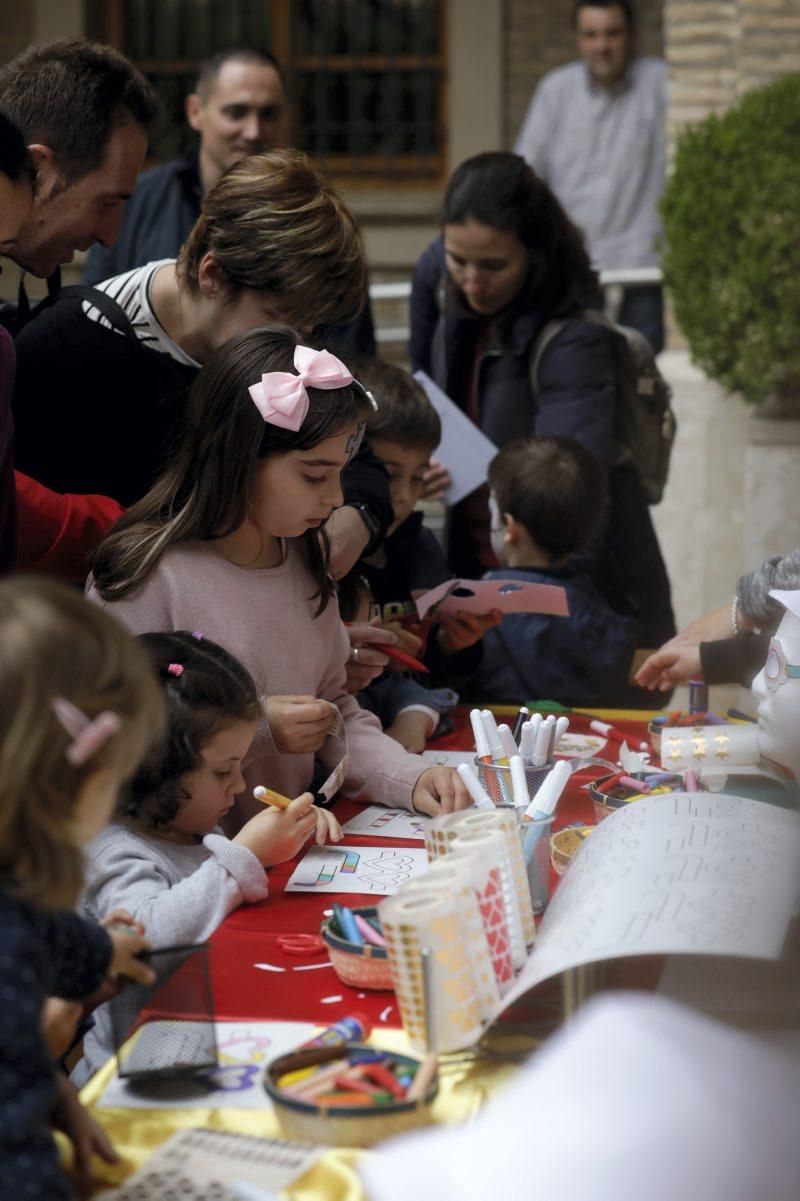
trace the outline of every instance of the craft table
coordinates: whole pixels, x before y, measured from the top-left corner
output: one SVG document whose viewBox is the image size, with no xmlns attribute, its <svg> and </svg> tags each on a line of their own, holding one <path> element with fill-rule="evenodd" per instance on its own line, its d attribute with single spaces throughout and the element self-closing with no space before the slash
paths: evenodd
<svg viewBox="0 0 800 1201">
<path fill-rule="evenodd" d="M 318 932 L 324 912 L 336 900 L 352 905 L 352 894 L 283 893 L 297 859 L 269 870 L 270 896 L 266 901 L 234 910 L 210 941 L 214 998 L 217 1020 L 281 1020 L 310 1021 L 325 1025 L 356 1011 L 367 1015 L 373 1024 L 373 1041 L 390 1049 L 408 1048 L 393 992 L 362 992 L 343 985 L 330 967 L 325 950 L 303 957 L 287 953 L 278 943 L 282 934 Z M 103 1109 L 96 1112 L 125 1161 L 117 1170 L 98 1163 L 98 1184 L 108 1187 L 142 1165 L 150 1152 L 176 1130 L 189 1126 L 206 1126 L 243 1133 L 275 1136 L 281 1133 L 271 1110 L 195 1109 L 179 1110 Z M 442 1073 L 440 1093 L 434 1108 L 435 1121 L 467 1118 L 513 1069 L 506 1064 L 473 1060 Z M 292 1188 L 291 1196 L 301 1201 L 364 1201 L 354 1166 L 361 1152 L 339 1150 L 330 1152 Z M 558 808 L 554 830 L 576 821 L 594 824 L 593 806 L 584 785 L 603 771 L 596 768 L 573 775 Z M 629 734 L 633 746 L 646 739 L 649 714 L 632 711 L 600 711 L 594 713 Z M 463 750 L 473 746 L 467 710 L 457 710 L 454 732 L 432 744 L 438 749 Z M 113 1059 L 86 1085 L 81 1095 L 84 1103 L 93 1108 L 115 1070 Z M 361 807 L 342 798 L 336 804 L 336 814 L 343 823 Z M 570 732 L 587 733 L 590 716 L 572 715 Z M 417 846 L 421 844 L 397 839 L 369 839 L 376 846 Z M 553 998 L 543 997 L 546 1021 L 554 1017 Z M 619 749 L 612 743 L 598 753 L 614 760 Z M 494 713 L 513 715 L 516 709 L 493 706 Z M 341 845 L 364 842 L 361 835 L 345 839 Z M 258 968 L 256 964 L 268 964 L 283 971 Z"/>
</svg>

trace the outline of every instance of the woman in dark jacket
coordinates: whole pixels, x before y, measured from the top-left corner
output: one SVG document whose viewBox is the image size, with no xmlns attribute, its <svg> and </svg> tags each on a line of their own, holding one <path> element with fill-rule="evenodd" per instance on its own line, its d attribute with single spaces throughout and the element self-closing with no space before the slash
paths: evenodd
<svg viewBox="0 0 800 1201">
<path fill-rule="evenodd" d="M 517 154 L 492 151 L 467 160 L 454 172 L 445 195 L 442 234 L 427 248 L 416 265 L 412 289 L 410 355 L 414 369 L 425 370 L 498 447 L 521 435 L 565 435 L 578 440 L 609 468 L 609 505 L 602 535 L 592 552 L 591 573 L 611 605 L 640 619 L 640 647 L 658 646 L 675 631 L 668 578 L 637 470 L 620 461 L 620 444 L 615 440 L 617 385 L 609 331 L 585 318 L 584 310 L 601 308 L 600 290 L 581 236 L 546 185 Z M 496 565 L 489 539 L 488 488 L 483 486 L 452 510 L 449 543 L 450 563 L 456 574 L 473 577 Z M 543 352 L 537 371 L 538 396 L 535 400 L 531 385 L 531 352 L 539 332 L 553 319 L 566 321 Z"/>
</svg>

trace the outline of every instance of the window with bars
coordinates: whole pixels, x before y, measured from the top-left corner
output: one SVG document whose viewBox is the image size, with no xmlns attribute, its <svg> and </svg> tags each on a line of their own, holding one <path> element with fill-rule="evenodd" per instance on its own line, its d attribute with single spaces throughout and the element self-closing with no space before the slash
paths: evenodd
<svg viewBox="0 0 800 1201">
<path fill-rule="evenodd" d="M 246 45 L 269 49 L 282 63 L 289 83 L 293 144 L 305 150 L 344 181 L 377 185 L 441 183 L 446 164 L 445 93 L 446 81 L 445 0 L 138 0 L 87 0 L 87 33 L 111 43 L 136 62 L 158 89 L 168 113 L 168 125 L 154 149 L 155 160 L 164 161 L 187 150 L 195 138 L 185 122 L 183 100 L 193 88 L 200 61 L 223 46 Z"/>
</svg>

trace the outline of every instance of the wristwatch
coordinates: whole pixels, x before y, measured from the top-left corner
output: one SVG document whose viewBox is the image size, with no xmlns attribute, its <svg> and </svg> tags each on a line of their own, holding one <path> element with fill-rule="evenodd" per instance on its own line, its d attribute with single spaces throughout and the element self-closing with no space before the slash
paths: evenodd
<svg viewBox="0 0 800 1201">
<path fill-rule="evenodd" d="M 364 553 L 371 551 L 376 543 L 380 540 L 381 532 L 381 527 L 368 505 L 364 502 L 350 503 L 349 506 L 358 512 L 365 526 L 369 536 L 368 543 Z"/>
</svg>

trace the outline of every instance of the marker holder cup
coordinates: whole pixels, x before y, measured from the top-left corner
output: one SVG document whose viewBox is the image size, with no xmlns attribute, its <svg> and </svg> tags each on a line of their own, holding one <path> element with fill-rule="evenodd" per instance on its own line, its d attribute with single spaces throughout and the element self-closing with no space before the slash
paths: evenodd
<svg viewBox="0 0 800 1201">
<path fill-rule="evenodd" d="M 513 791 L 510 766 L 482 763 L 476 756 L 474 762 L 475 769 L 479 782 L 495 805 L 513 805 Z M 531 799 L 533 798 L 554 766 L 555 760 L 541 766 L 532 766 L 525 763 L 525 773 L 528 792 Z"/>
<path fill-rule="evenodd" d="M 517 810 L 512 806 L 503 803 L 498 808 L 511 809 L 517 817 L 524 865 L 532 908 L 535 913 L 541 913 L 547 905 L 550 879 L 550 838 L 554 816 L 522 822 L 523 810 Z"/>
</svg>

